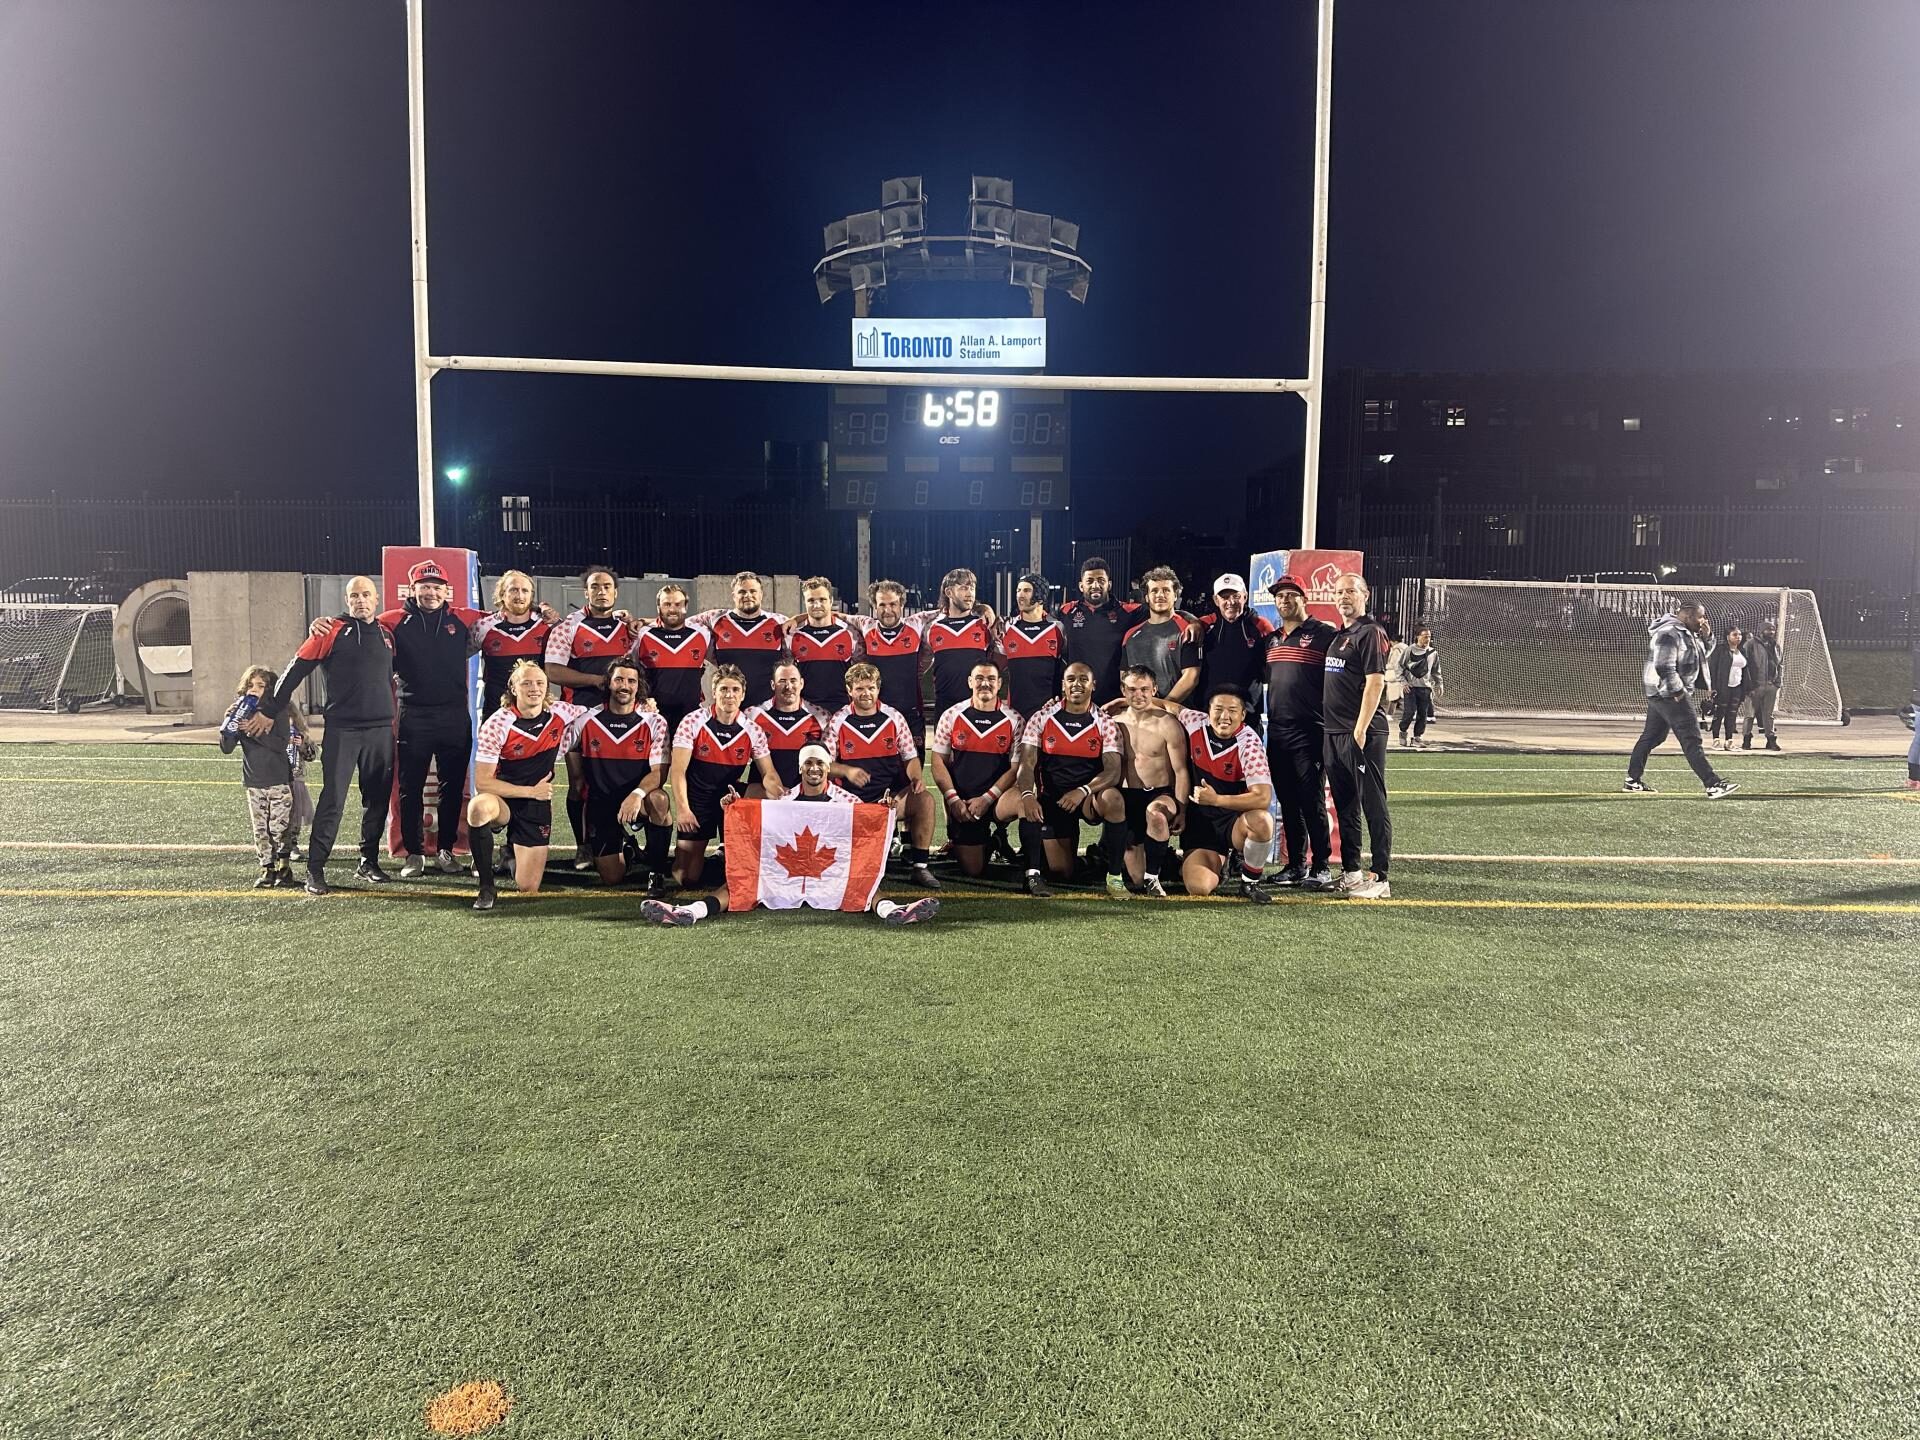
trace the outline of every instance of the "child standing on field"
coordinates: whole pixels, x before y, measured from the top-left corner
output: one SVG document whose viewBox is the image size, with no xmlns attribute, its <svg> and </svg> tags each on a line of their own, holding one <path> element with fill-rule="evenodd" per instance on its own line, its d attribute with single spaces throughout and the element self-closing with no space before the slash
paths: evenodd
<svg viewBox="0 0 1920 1440">
<path fill-rule="evenodd" d="M 219 734 L 223 754 L 240 748 L 250 820 L 261 870 L 253 888 L 296 884 L 285 853 L 293 817 L 293 768 L 289 758 L 291 739 L 291 710 L 276 718 L 273 728 L 257 737 L 241 734 L 240 724 L 254 715 L 262 698 L 271 693 L 278 677 L 264 666 L 250 666 L 239 679 L 236 700 L 225 715 Z"/>
</svg>

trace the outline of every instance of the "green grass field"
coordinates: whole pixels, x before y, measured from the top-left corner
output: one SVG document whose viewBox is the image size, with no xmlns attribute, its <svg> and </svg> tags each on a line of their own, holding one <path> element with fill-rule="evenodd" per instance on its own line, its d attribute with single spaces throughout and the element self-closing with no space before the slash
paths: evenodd
<svg viewBox="0 0 1920 1440">
<path fill-rule="evenodd" d="M 244 843 L 238 763 L 195 747 L 0 747 L 0 1435 L 61 1437 L 420 1437 L 432 1395 L 486 1377 L 512 1392 L 508 1437 L 1875 1437 L 1920 1435 L 1920 817 L 1897 762 L 1727 756 L 1743 793 L 1709 804 L 1670 752 L 1648 773 L 1660 796 L 1621 796 L 1609 757 L 1392 755 L 1398 846 L 1393 902 L 1130 902 L 949 890 L 937 923 L 897 932 L 853 916 L 731 917 L 684 932 L 642 928 L 636 896 L 573 885 L 475 917 L 460 884 L 417 882 L 333 897 L 251 892 L 248 853 L 132 847 Z"/>
</svg>

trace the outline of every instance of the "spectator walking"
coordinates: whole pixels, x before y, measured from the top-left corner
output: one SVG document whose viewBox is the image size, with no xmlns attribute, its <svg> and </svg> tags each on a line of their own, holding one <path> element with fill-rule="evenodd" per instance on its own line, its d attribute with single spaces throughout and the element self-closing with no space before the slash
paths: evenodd
<svg viewBox="0 0 1920 1440">
<path fill-rule="evenodd" d="M 1444 682 L 1439 655 L 1432 645 L 1432 633 L 1429 627 L 1422 625 L 1415 628 L 1412 644 L 1396 645 L 1390 657 L 1387 678 L 1390 689 L 1396 682 L 1402 687 L 1398 729 L 1402 748 L 1423 749 L 1424 734 L 1435 713 L 1435 699 L 1443 693 Z"/>
</svg>

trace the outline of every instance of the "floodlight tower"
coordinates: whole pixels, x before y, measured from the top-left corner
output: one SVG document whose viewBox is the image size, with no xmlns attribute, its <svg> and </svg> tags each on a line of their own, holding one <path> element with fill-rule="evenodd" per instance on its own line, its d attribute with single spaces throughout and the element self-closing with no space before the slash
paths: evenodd
<svg viewBox="0 0 1920 1440">
<path fill-rule="evenodd" d="M 908 512 L 1025 508 L 1029 521 L 1028 567 L 1042 569 L 1044 513 L 1070 505 L 1067 393 L 1034 390 L 1006 393 L 992 388 L 992 372 L 1040 374 L 1045 364 L 1021 366 L 1018 351 L 993 360 L 961 361 L 983 368 L 982 389 L 948 388 L 908 392 L 898 409 L 864 386 L 835 386 L 830 401 L 829 505 L 855 510 L 859 584 L 863 593 L 870 579 L 873 510 Z M 821 303 L 850 291 L 856 320 L 872 317 L 876 304 L 901 287 L 940 281 L 1003 285 L 1026 291 L 1027 318 L 1016 322 L 1039 332 L 1043 357 L 1045 298 L 1050 289 L 1084 303 L 1092 267 L 1078 252 L 1080 226 L 1054 215 L 1014 208 L 1012 181 L 977 174 L 971 178 L 965 233 L 929 233 L 924 182 L 918 175 L 883 181 L 880 208 L 849 215 L 824 227 L 825 253 L 813 269 Z M 876 360 L 855 339 L 855 365 Z"/>
</svg>

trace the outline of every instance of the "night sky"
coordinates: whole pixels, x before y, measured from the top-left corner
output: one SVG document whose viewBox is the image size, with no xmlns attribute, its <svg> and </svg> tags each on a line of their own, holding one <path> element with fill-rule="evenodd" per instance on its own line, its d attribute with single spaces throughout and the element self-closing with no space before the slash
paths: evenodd
<svg viewBox="0 0 1920 1440">
<path fill-rule="evenodd" d="M 848 299 L 820 306 L 810 281 L 824 222 L 876 204 L 883 177 L 925 174 L 933 229 L 962 228 L 969 173 L 1011 177 L 1018 204 L 1078 220 L 1095 279 L 1087 306 L 1050 296 L 1054 370 L 1289 375 L 1304 372 L 1314 8 L 1311 0 L 1229 5 L 676 5 L 430 0 L 426 14 L 434 344 L 442 352 L 846 366 Z M 1920 356 L 1920 194 L 1912 156 L 1920 124 L 1920 3 L 1902 0 L 1340 0 L 1328 364 L 1389 368 L 1678 368 L 1867 365 Z M 403 7 L 390 0 L 0 0 L 0 492 L 194 493 L 240 489 L 410 495 L 412 464 Z M 755 468 L 763 438 L 823 438 L 825 395 L 806 389 L 461 374 L 436 381 L 441 460 L 539 472 L 552 462 L 721 478 Z M 1294 399 L 1077 397 L 1075 495 L 1095 526 L 1134 507 L 1150 484 L 1235 478 L 1297 449 L 1301 406 Z M 940 297 L 922 293 L 892 313 L 940 313 Z"/>
</svg>

